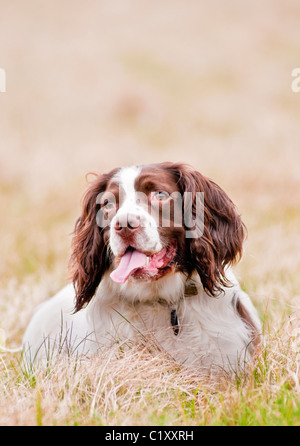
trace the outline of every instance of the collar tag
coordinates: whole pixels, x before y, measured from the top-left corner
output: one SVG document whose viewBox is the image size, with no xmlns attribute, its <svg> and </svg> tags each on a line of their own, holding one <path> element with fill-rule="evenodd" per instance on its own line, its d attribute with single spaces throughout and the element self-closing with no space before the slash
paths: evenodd
<svg viewBox="0 0 300 446">
<path fill-rule="evenodd" d="M 191 280 L 187 280 L 185 284 L 185 289 L 184 294 L 186 297 L 190 296 L 194 296 L 198 294 L 198 290 L 196 284 Z"/>
</svg>

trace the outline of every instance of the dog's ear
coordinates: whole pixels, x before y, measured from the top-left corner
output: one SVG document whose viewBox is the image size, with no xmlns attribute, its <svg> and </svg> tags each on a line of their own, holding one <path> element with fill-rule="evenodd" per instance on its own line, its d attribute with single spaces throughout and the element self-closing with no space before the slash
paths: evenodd
<svg viewBox="0 0 300 446">
<path fill-rule="evenodd" d="M 98 227 L 96 219 L 99 206 L 97 203 L 97 198 L 100 193 L 105 191 L 107 184 L 113 173 L 99 176 L 92 182 L 84 196 L 82 206 L 82 213 L 75 225 L 75 229 L 73 234 L 72 247 L 70 262 L 71 275 L 76 293 L 76 297 L 75 310 L 78 311 L 92 299 L 104 273 L 109 265 L 109 259 L 106 246 L 103 237 L 103 228 Z"/>
<path fill-rule="evenodd" d="M 189 245 L 190 265 L 190 272 L 196 268 L 205 291 L 214 296 L 222 291 L 222 286 L 229 286 L 230 282 L 226 278 L 225 270 L 227 266 L 233 264 L 239 260 L 242 254 L 243 245 L 246 229 L 233 203 L 226 193 L 216 184 L 196 171 L 192 170 L 189 166 L 179 165 L 178 168 L 179 173 L 177 182 L 184 197 L 184 192 L 190 192 L 193 220 L 196 220 L 196 192 L 202 192 L 204 200 L 204 208 L 202 214 L 204 220 L 200 236 L 186 239 Z"/>
</svg>

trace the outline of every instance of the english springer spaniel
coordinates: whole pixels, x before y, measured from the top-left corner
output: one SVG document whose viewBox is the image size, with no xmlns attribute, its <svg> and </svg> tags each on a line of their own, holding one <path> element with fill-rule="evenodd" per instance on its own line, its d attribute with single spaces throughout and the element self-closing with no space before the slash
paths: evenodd
<svg viewBox="0 0 300 446">
<path fill-rule="evenodd" d="M 116 342 L 126 344 L 151 339 L 177 361 L 210 370 L 217 368 L 235 370 L 246 363 L 260 343 L 261 325 L 256 311 L 248 296 L 241 289 L 230 267 L 240 258 L 246 230 L 232 201 L 219 186 L 186 164 L 165 162 L 165 163 L 118 168 L 96 178 L 84 196 L 82 214 L 75 224 L 71 260 L 72 282 L 37 309 L 25 333 L 23 340 L 24 357 L 28 364 L 64 352 L 88 355 L 98 354 Z"/>
</svg>

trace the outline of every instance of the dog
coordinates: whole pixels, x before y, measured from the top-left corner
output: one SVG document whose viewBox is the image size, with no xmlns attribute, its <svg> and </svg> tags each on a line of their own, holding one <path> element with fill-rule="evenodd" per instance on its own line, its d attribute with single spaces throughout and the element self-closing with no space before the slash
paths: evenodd
<svg viewBox="0 0 300 446">
<path fill-rule="evenodd" d="M 243 292 L 231 268 L 241 258 L 246 229 L 234 204 L 225 192 L 215 183 L 188 165 L 181 163 L 161 163 L 117 168 L 106 174 L 100 175 L 90 184 L 83 199 L 81 215 L 75 225 L 70 263 L 72 282 L 37 309 L 23 337 L 23 350 L 26 363 L 32 364 L 61 353 L 91 356 L 116 343 L 127 344 L 151 339 L 176 361 L 209 371 L 219 369 L 231 371 L 247 364 L 261 343 L 261 324 L 256 310 L 247 294 Z"/>
</svg>

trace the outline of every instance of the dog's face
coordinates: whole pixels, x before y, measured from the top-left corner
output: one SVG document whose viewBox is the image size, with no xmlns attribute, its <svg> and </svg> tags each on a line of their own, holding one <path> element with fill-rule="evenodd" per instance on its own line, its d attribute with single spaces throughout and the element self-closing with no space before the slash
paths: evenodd
<svg viewBox="0 0 300 446">
<path fill-rule="evenodd" d="M 100 207 L 98 212 L 99 224 L 105 220 L 103 231 L 104 241 L 111 251 L 111 260 L 114 270 L 111 275 L 111 279 L 118 283 L 123 283 L 127 281 L 146 280 L 157 280 L 175 269 L 177 253 L 184 248 L 183 244 L 184 238 L 184 230 L 182 222 L 175 227 L 174 222 L 174 207 L 179 204 L 174 201 L 175 193 L 180 191 L 172 174 L 159 166 L 151 166 L 139 167 L 135 166 L 121 169 L 114 175 L 108 183 L 105 191 L 99 199 Z"/>
<path fill-rule="evenodd" d="M 156 281 L 179 270 L 189 275 L 195 270 L 199 273 L 204 289 L 212 295 L 220 291 L 221 285 L 225 285 L 224 268 L 241 254 L 244 232 L 241 220 L 228 196 L 218 186 L 187 166 L 180 164 L 162 163 L 153 165 L 137 166 L 117 169 L 96 179 L 87 192 L 83 204 L 83 213 L 76 224 L 73 242 L 72 264 L 73 270 L 73 279 L 77 295 L 76 310 L 81 309 L 93 296 L 105 271 L 110 270 L 110 280 L 121 284 L 127 282 L 143 282 Z M 198 194 L 205 199 L 197 202 Z"/>
</svg>

